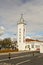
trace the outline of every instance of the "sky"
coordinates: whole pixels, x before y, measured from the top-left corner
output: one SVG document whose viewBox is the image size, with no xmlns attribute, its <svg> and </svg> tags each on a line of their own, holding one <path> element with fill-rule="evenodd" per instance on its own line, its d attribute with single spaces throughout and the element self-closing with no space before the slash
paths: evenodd
<svg viewBox="0 0 43 65">
<path fill-rule="evenodd" d="M 3 32 L 4 32 L 0 37 L 0 38 L 11 37 L 17 37 L 17 23 L 19 20 L 21 16 L 22 13 L 23 15 L 23 17 L 27 25 L 26 26 L 26 36 L 28 36 L 32 38 L 37 39 L 43 40 L 43 0 L 0 0 L 0 28 L 5 28 Z"/>
</svg>

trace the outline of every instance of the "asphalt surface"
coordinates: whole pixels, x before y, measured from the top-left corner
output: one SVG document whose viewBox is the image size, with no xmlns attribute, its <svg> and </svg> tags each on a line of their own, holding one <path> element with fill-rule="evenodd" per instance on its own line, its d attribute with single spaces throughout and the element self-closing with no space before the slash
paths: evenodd
<svg viewBox="0 0 43 65">
<path fill-rule="evenodd" d="M 31 52 L 20 52 L 18 53 L 10 53 L 10 56 L 11 58 L 20 56 L 27 55 L 31 55 L 29 54 L 33 55 L 32 54 Z M 0 53 L 0 60 L 4 59 L 8 59 L 9 55 L 9 53 L 5 54 L 3 54 L 1 55 Z"/>
<path fill-rule="evenodd" d="M 11 56 L 10 60 L 8 57 L 9 55 L 0 55 L 0 63 L 8 63 L 8 65 L 39 65 L 37 64 L 42 65 L 43 65 L 43 54 L 37 53 L 33 54 L 33 53 L 26 52 L 24 53 L 12 54 L 9 56 Z"/>
</svg>

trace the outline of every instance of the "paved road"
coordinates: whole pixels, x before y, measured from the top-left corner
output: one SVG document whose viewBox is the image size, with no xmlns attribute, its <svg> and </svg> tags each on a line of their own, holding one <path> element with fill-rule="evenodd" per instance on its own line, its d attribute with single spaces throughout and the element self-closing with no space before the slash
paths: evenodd
<svg viewBox="0 0 43 65">
<path fill-rule="evenodd" d="M 10 56 L 14 58 L 8 59 L 8 58 L 4 60 L 0 61 L 0 63 L 5 63 L 3 62 L 8 63 L 11 65 L 39 65 L 37 64 L 42 65 L 43 65 L 43 54 L 38 54 L 36 53 L 34 57 L 33 54 L 26 52 L 28 53 L 21 53 L 17 54 L 13 54 Z"/>
<path fill-rule="evenodd" d="M 43 54 L 40 55 L 32 58 L 32 59 L 21 62 L 16 64 L 17 65 L 43 65 Z"/>
<path fill-rule="evenodd" d="M 31 52 L 24 52 L 12 53 L 10 51 L 10 57 L 12 58 L 25 55 L 31 55 L 29 54 L 33 55 L 32 54 Z M 0 54 L 0 60 L 4 59 L 8 59 L 9 55 L 9 53 L 5 54 Z"/>
</svg>

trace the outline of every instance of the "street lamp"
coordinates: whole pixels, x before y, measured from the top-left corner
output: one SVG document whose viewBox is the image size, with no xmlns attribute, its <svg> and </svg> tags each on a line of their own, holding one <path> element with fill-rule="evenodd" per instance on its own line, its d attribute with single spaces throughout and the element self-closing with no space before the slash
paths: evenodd
<svg viewBox="0 0 43 65">
<path fill-rule="evenodd" d="M 11 56 L 10 51 L 8 57 L 10 60 Z"/>
</svg>

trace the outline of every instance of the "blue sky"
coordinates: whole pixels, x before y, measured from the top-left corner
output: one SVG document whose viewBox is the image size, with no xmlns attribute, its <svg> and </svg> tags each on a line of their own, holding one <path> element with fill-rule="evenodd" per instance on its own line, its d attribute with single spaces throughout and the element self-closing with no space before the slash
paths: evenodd
<svg viewBox="0 0 43 65">
<path fill-rule="evenodd" d="M 9 37 L 13 37 L 11 36 L 16 37 L 17 37 L 17 23 L 19 20 L 21 15 L 19 14 L 23 13 L 23 16 L 25 21 L 27 25 L 26 29 L 27 27 L 27 31 L 26 36 L 33 37 L 31 38 L 35 38 L 38 39 L 36 38 L 40 39 L 39 38 L 43 40 L 43 0 L 0 0 L 0 28 L 2 25 L 5 29 L 5 33 L 1 36 L 0 37 L 0 38 Z"/>
</svg>

